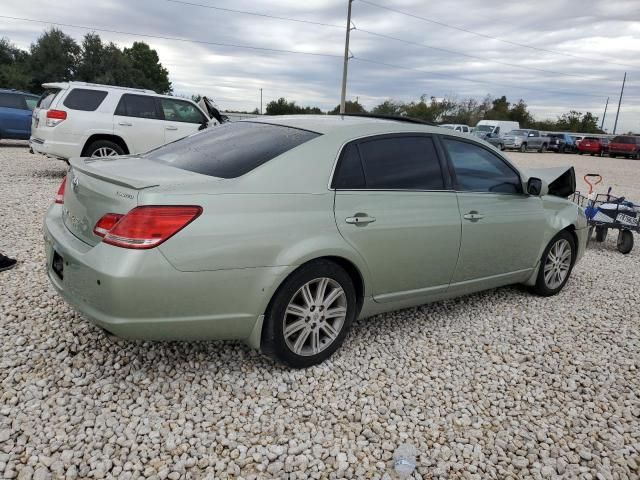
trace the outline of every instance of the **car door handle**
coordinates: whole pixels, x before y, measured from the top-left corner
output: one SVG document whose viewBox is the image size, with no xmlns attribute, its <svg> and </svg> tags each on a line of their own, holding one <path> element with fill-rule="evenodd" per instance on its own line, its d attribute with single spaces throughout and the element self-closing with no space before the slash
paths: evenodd
<svg viewBox="0 0 640 480">
<path fill-rule="evenodd" d="M 365 215 L 356 215 L 352 217 L 346 217 L 345 222 L 349 224 L 361 225 L 365 225 L 376 221 L 376 218 L 374 217 L 369 216 Z"/>
<path fill-rule="evenodd" d="M 178 127 L 174 126 L 166 126 L 166 130 L 178 130 Z"/>
<path fill-rule="evenodd" d="M 119 122 L 118 124 L 121 126 L 132 126 L 133 124 L 129 122 Z"/>
<path fill-rule="evenodd" d="M 468 213 L 463 215 L 463 218 L 470 221 L 474 222 L 484 218 L 484 215 L 479 214 L 477 211 L 471 211 Z"/>
</svg>

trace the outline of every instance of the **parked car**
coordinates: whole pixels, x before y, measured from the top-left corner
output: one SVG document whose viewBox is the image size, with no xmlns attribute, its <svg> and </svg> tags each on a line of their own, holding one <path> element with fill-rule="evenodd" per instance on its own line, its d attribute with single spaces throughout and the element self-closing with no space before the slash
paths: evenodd
<svg viewBox="0 0 640 480">
<path fill-rule="evenodd" d="M 577 136 L 573 135 L 572 137 L 576 146 L 576 150 L 578 148 L 580 143 L 584 137 L 582 136 Z"/>
<path fill-rule="evenodd" d="M 546 151 L 550 142 L 550 138 L 537 130 L 527 129 L 519 129 L 517 130 L 513 130 L 505 135 L 503 139 L 503 144 L 505 149 L 515 149 L 525 153 L 527 150 L 534 149 L 542 153 Z"/>
<path fill-rule="evenodd" d="M 62 159 L 81 156 L 94 157 L 141 153 L 189 135 L 218 122 L 207 115 L 191 100 L 157 94 L 151 90 L 128 88 L 78 82 L 44 83 L 45 90 L 33 112 L 31 146 L 35 152 Z"/>
<path fill-rule="evenodd" d="M 490 132 L 486 134 L 483 138 L 484 140 L 500 150 L 505 150 L 504 143 L 504 136 L 500 134 L 499 127 L 495 133 Z"/>
<path fill-rule="evenodd" d="M 453 130 L 458 132 L 465 133 L 471 133 L 472 129 L 468 125 L 462 124 L 442 124 L 441 127 Z"/>
<path fill-rule="evenodd" d="M 629 158 L 640 159 L 640 136 L 626 135 L 621 136 L 617 136 L 609 143 L 609 157 L 623 156 Z"/>
<path fill-rule="evenodd" d="M 609 147 L 609 143 L 608 139 L 604 138 L 592 137 L 584 137 L 580 143 L 578 149 L 578 153 L 581 155 L 586 153 L 592 155 L 590 156 L 596 155 L 603 156 L 608 153 Z"/>
<path fill-rule="evenodd" d="M 548 133 L 549 141 L 548 150 L 553 151 L 557 153 L 572 153 L 576 152 L 576 147 L 575 142 L 572 136 L 568 134 L 564 133 Z"/>
<path fill-rule="evenodd" d="M 586 246 L 587 225 L 583 210 L 566 198 L 576 189 L 573 168 L 521 171 L 498 151 L 471 136 L 417 123 L 347 116 L 317 116 L 303 115 L 259 118 L 226 123 L 141 155 L 112 158 L 72 158 L 69 172 L 47 214 L 44 226 L 48 276 L 59 293 L 94 323 L 121 337 L 152 339 L 239 339 L 296 368 L 321 363 L 340 346 L 352 320 L 508 284 L 524 283 L 545 297 L 561 291 Z"/>
<path fill-rule="evenodd" d="M 520 127 L 518 122 L 511 121 L 491 120 L 480 120 L 473 130 L 473 134 L 483 139 L 490 133 L 494 135 L 503 135 L 510 131 L 519 129 Z"/>
<path fill-rule="evenodd" d="M 31 132 L 31 113 L 38 100 L 38 96 L 28 93 L 16 90 L 0 89 L 0 139 L 9 139 L 28 140 Z"/>
</svg>

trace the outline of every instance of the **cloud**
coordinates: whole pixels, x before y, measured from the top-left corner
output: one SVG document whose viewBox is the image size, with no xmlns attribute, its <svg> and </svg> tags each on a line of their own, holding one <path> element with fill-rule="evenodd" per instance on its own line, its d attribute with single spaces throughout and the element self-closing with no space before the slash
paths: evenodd
<svg viewBox="0 0 640 480">
<path fill-rule="evenodd" d="M 424 94 L 436 96 L 477 97 L 507 95 L 512 102 L 524 98 L 538 118 L 552 118 L 571 109 L 601 115 L 607 96 L 610 100 L 605 127 L 612 128 L 623 72 L 629 72 L 618 129 L 640 131 L 640 88 L 636 79 L 640 74 L 640 23 L 633 21 L 638 15 L 637 0 L 543 0 L 533 3 L 490 0 L 456 0 L 426 3 L 421 0 L 370 0 L 382 5 L 483 34 L 479 36 L 399 14 L 356 0 L 353 4 L 352 60 L 349 65 L 348 98 L 358 97 L 368 108 L 386 99 L 413 100 Z M 283 96 L 300 104 L 332 109 L 339 101 L 346 16 L 346 0 L 271 1 L 263 0 L 188 0 L 197 3 L 331 24 L 337 28 L 221 11 L 163 0 L 107 0 L 89 3 L 79 0 L 56 3 L 39 0 L 5 5 L 1 14 L 145 34 L 333 55 L 337 58 L 272 52 L 158 39 L 144 39 L 156 50 L 167 67 L 176 92 L 209 94 L 223 108 L 251 110 L 259 106 L 259 88 L 263 88 L 264 102 Z M 40 24 L 0 19 L 3 34 L 24 49 L 48 26 Z M 105 39 L 125 47 L 141 37 L 97 31 Z M 432 49 L 371 35 L 362 29 L 433 47 Z M 65 32 L 79 40 L 86 33 L 85 29 L 62 27 Z M 538 50 L 526 48 L 487 37 L 535 46 Z"/>
</svg>

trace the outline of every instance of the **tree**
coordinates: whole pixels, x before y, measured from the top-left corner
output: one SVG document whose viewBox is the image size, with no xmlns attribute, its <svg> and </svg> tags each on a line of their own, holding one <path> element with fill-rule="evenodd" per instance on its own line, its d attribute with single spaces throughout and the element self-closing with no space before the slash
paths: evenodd
<svg viewBox="0 0 640 480">
<path fill-rule="evenodd" d="M 320 108 L 307 106 L 303 107 L 296 105 L 295 101 L 288 102 L 283 96 L 277 100 L 268 103 L 266 109 L 266 115 L 271 115 L 303 114 L 321 114 L 323 113 Z"/>
<path fill-rule="evenodd" d="M 345 101 L 345 113 L 367 113 L 366 109 L 357 101 Z M 337 105 L 335 108 L 328 112 L 330 114 L 339 114 L 340 110 L 340 105 Z"/>
<path fill-rule="evenodd" d="M 375 114 L 384 115 L 391 115 L 400 116 L 404 113 L 405 109 L 404 103 L 396 101 L 391 100 L 387 100 L 373 108 L 371 112 Z"/>
<path fill-rule="evenodd" d="M 84 38 L 81 46 L 80 59 L 76 75 L 77 80 L 89 82 L 93 82 L 98 78 L 102 77 L 106 75 L 104 58 L 105 54 L 105 49 L 99 35 L 92 33 L 87 33 Z"/>
<path fill-rule="evenodd" d="M 517 121 L 522 128 L 527 128 L 533 125 L 534 121 L 533 117 L 528 110 L 527 104 L 521 98 L 518 103 L 512 106 L 509 110 L 508 115 L 508 119 L 513 121 Z"/>
<path fill-rule="evenodd" d="M 52 28 L 41 36 L 30 48 L 30 56 L 28 62 L 28 66 L 31 76 L 31 90 L 38 93 L 43 91 L 42 83 L 49 82 L 74 80 L 80 55 L 80 48 L 73 39 L 56 28 Z"/>
<path fill-rule="evenodd" d="M 158 93 L 166 94 L 171 93 L 172 87 L 168 77 L 168 70 L 161 65 L 157 51 L 150 48 L 149 45 L 143 42 L 134 42 L 131 48 L 125 48 L 123 53 L 131 62 L 131 66 L 133 69 L 133 76 L 132 80 L 135 87 L 152 89 Z"/>
<path fill-rule="evenodd" d="M 30 54 L 18 48 L 5 37 L 0 39 L 0 88 L 14 88 L 22 90 L 28 90 L 31 85 L 31 76 L 28 68 L 27 61 Z"/>
<path fill-rule="evenodd" d="M 485 113 L 484 119 L 491 120 L 509 120 L 509 108 L 510 104 L 507 100 L 506 95 L 492 101 L 492 108 Z"/>
</svg>

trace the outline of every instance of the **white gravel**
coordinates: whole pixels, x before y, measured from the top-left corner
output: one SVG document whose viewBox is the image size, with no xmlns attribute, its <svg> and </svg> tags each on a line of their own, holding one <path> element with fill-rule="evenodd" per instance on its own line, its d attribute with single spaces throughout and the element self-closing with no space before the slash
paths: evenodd
<svg viewBox="0 0 640 480">
<path fill-rule="evenodd" d="M 0 142 L 0 251 L 20 259 L 17 269 L 0 274 L 0 478 L 27 478 L 380 478 L 391 471 L 392 452 L 401 443 L 410 443 L 419 450 L 416 478 L 536 478 L 628 479 L 640 477 L 640 245 L 627 257 L 616 251 L 613 234 L 605 244 L 592 244 L 563 293 L 553 298 L 538 298 L 519 288 L 504 288 L 357 322 L 341 350 L 326 364 L 303 371 L 292 371 L 272 363 L 240 343 L 156 343 L 111 339 L 71 310 L 47 283 L 40 223 L 64 172 L 63 163 L 28 154 L 22 143 Z M 510 154 L 521 165 L 553 165 L 574 162 L 579 173 L 600 171 L 616 192 L 640 199 L 640 162 L 572 156 L 528 154 Z"/>
</svg>

